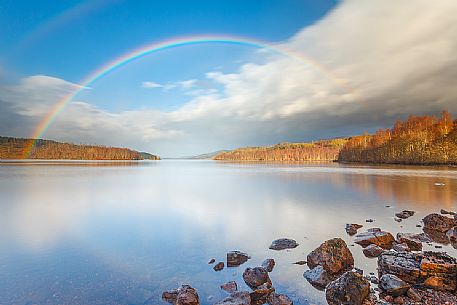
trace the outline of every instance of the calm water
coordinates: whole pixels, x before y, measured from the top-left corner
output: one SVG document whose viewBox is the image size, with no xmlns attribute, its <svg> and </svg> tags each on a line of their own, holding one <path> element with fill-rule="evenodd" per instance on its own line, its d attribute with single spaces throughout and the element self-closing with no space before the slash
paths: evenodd
<svg viewBox="0 0 457 305">
<path fill-rule="evenodd" d="M 0 164 L 0 304 L 167 304 L 160 299 L 161 292 L 187 282 L 198 289 L 203 304 L 210 304 L 225 297 L 218 285 L 233 279 L 244 289 L 241 274 L 246 267 L 257 265 L 266 258 L 275 258 L 277 266 L 270 276 L 278 291 L 290 295 L 296 304 L 325 304 L 323 293 L 312 288 L 301 275 L 308 267 L 291 264 L 296 261 L 306 259 L 306 255 L 326 239 L 340 236 L 352 245 L 352 239 L 344 231 L 345 224 L 351 222 L 364 224 L 365 228 L 376 226 L 393 232 L 420 232 L 416 226 L 426 213 L 437 212 L 441 208 L 455 210 L 457 205 L 457 170 L 450 168 L 372 167 L 343 166 L 335 164 L 319 165 L 279 165 L 218 163 L 211 161 L 161 161 L 132 163 L 68 163 Z M 253 258 L 242 266 L 215 272 L 207 263 L 211 257 L 225 262 L 225 252 L 237 249 L 247 252 Z M 268 249 L 270 242 L 279 237 L 295 238 L 301 245 L 296 249 L 277 252 Z M 376 261 L 364 258 L 360 246 L 350 246 L 358 266 L 367 272 L 375 271 Z M 403 209 L 414 209 L 418 214 L 399 224 L 393 220 L 394 213 Z M 442 247 L 455 257 L 457 253 L 450 245 Z M 369 217 L 377 220 L 372 224 L 364 223 Z"/>
</svg>

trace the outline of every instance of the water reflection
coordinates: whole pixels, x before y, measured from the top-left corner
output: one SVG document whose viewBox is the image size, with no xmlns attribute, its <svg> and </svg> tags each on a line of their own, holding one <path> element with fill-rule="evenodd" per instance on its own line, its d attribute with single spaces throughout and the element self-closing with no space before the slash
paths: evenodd
<svg viewBox="0 0 457 305">
<path fill-rule="evenodd" d="M 393 232 L 418 232 L 416 225 L 424 215 L 442 208 L 454 209 L 457 197 L 457 171 L 441 168 L 363 167 L 343 166 L 336 164 L 313 165 L 307 164 L 239 164 L 204 161 L 162 161 L 149 163 L 137 162 L 134 166 L 70 164 L 9 165 L 0 168 L 1 213 L 0 218 L 0 304 L 36 303 L 43 304 L 159 304 L 161 292 L 187 282 L 199 290 L 203 304 L 210 304 L 224 296 L 218 285 L 233 279 L 243 285 L 241 275 L 244 267 L 259 264 L 264 258 L 271 257 L 278 262 L 271 276 L 279 292 L 289 293 L 297 304 L 324 302 L 323 294 L 310 286 L 301 276 L 306 267 L 292 264 L 300 259 L 326 239 L 341 236 L 351 245 L 353 239 L 345 234 L 344 227 L 347 222 L 365 223 L 364 219 L 375 218 L 374 225 Z M 239 268 L 225 269 L 218 274 L 206 263 L 211 257 L 223 261 L 227 250 L 246 250 L 253 259 Z M 288 237 L 298 240 L 300 246 L 294 250 L 279 252 L 267 250 L 272 239 Z M 351 247 L 357 266 L 374 271 L 377 261 L 365 259 L 359 247 Z M 400 224 L 393 221 L 394 212 L 405 208 L 417 210 L 416 215 Z M 455 249 L 446 245 L 444 249 L 455 255 Z M 437 187 L 436 182 L 446 184 Z"/>
</svg>

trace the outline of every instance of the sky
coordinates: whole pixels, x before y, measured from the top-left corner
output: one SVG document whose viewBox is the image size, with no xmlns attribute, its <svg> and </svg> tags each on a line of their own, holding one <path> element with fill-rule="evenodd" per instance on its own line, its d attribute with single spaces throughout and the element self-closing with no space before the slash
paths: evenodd
<svg viewBox="0 0 457 305">
<path fill-rule="evenodd" d="M 77 1 L 22 1 L 2 0 L 0 4 L 0 136 L 39 137 L 61 141 L 127 147 L 168 157 L 186 156 L 224 149 L 354 135 L 387 127 L 411 114 L 437 114 L 444 108 L 457 115 L 457 2 L 453 0 L 348 0 L 338 1 L 322 0 L 140 1 L 105 0 Z M 110 62 L 143 47 L 178 40 L 190 42 L 134 57 L 113 70 L 103 70 Z M 90 82 L 84 82 L 95 71 L 107 72 Z M 210 37 L 219 41 L 196 41 L 201 36 Z"/>
</svg>

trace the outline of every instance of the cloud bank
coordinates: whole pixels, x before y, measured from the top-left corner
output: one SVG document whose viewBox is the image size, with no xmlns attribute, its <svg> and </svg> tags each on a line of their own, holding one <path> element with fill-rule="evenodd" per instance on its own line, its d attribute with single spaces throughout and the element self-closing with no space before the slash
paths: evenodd
<svg viewBox="0 0 457 305">
<path fill-rule="evenodd" d="M 330 13 L 314 25 L 303 29 L 280 46 L 308 56 L 313 62 L 299 62 L 293 58 L 273 57 L 261 64 L 250 63 L 242 65 L 236 73 L 228 74 L 208 71 L 203 81 L 214 83 L 214 88 L 199 88 L 196 80 L 173 84 L 189 92 L 189 101 L 178 109 L 168 112 L 146 109 L 112 113 L 91 105 L 89 101 L 73 101 L 57 119 L 44 136 L 52 139 L 89 143 L 128 146 L 157 153 L 163 156 L 179 156 L 247 145 L 270 144 L 283 141 L 301 141 L 336 136 L 350 135 L 391 125 L 394 120 L 409 114 L 436 113 L 445 108 L 457 115 L 457 39 L 457 2 L 453 0 L 430 1 L 426 0 L 350 0 L 342 2 Z M 47 76 L 30 76 L 15 85 L 3 85 L 0 89 L 0 133 L 17 136 L 27 136 L 45 114 L 61 96 L 75 89 L 78 85 Z M 171 85 L 146 81 L 141 85 L 145 88 L 164 88 Z"/>
</svg>

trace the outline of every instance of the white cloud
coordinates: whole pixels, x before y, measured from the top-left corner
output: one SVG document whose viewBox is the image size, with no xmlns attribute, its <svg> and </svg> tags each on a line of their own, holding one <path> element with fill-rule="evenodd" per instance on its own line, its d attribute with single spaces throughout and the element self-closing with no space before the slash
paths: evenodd
<svg viewBox="0 0 457 305">
<path fill-rule="evenodd" d="M 188 103 L 170 113 L 146 109 L 111 114 L 87 103 L 71 103 L 45 135 L 55 138 L 94 142 L 104 144 L 126 145 L 166 155 L 183 155 L 239 146 L 309 139 L 358 133 L 369 127 L 389 126 L 395 118 L 412 113 L 438 112 L 445 107 L 457 115 L 457 87 L 454 82 L 457 77 L 457 2 L 453 0 L 430 1 L 426 0 L 348 0 L 339 4 L 337 8 L 311 27 L 305 28 L 279 46 L 313 59 L 309 61 L 277 56 L 270 57 L 264 64 L 243 64 L 236 73 L 209 72 L 206 76 L 208 82 L 215 82 L 218 87 L 202 86 L 202 81 L 191 80 L 162 84 L 144 81 L 143 86 L 168 90 L 179 88 L 192 97 Z M 41 76 L 24 78 L 16 87 L 2 88 L 0 99 L 14 106 L 16 113 L 34 118 L 42 116 L 56 100 L 74 89 L 76 85 L 57 79 Z"/>
<path fill-rule="evenodd" d="M 146 81 L 142 82 L 142 88 L 159 88 L 164 86 L 160 84 L 152 81 Z"/>
</svg>

